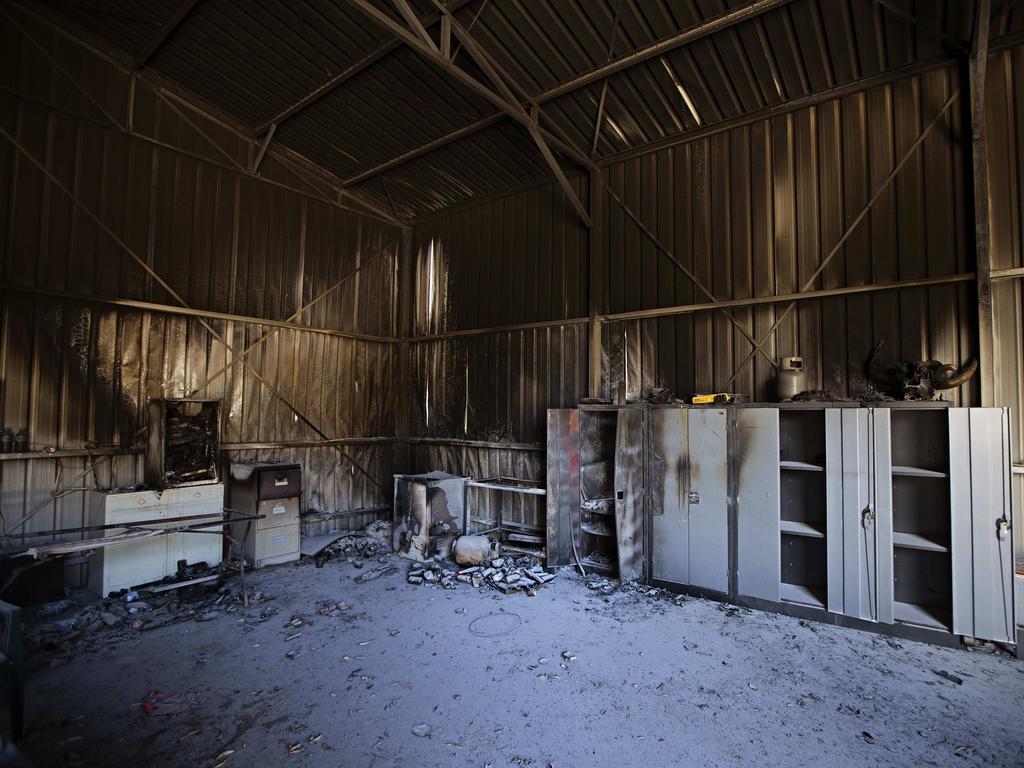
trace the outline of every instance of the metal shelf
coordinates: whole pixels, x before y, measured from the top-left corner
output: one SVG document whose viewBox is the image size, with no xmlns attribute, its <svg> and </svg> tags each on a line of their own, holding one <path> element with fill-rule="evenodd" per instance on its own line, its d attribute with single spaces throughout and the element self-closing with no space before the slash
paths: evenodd
<svg viewBox="0 0 1024 768">
<path fill-rule="evenodd" d="M 780 533 L 815 538 L 825 538 L 825 533 L 824 522 L 817 524 L 811 524 L 804 522 L 785 520 L 780 520 Z"/>
<path fill-rule="evenodd" d="M 912 624 L 929 628 L 949 631 L 952 625 L 950 611 L 940 608 L 909 603 L 894 601 L 894 619 L 898 622 Z"/>
<path fill-rule="evenodd" d="M 945 553 L 949 552 L 949 546 L 942 544 L 931 538 L 918 534 L 894 531 L 893 534 L 893 542 L 894 546 L 935 552 Z"/>
<path fill-rule="evenodd" d="M 892 465 L 891 471 L 893 476 L 921 477 L 928 478 L 947 478 L 949 473 L 911 466 Z"/>
<path fill-rule="evenodd" d="M 805 605 L 818 608 L 825 608 L 825 594 L 824 590 L 785 582 L 780 583 L 780 596 L 783 601 Z"/>
<path fill-rule="evenodd" d="M 824 467 L 820 465 L 806 462 L 786 460 L 781 460 L 780 465 L 781 469 L 801 471 L 818 472 L 824 472 Z"/>
</svg>

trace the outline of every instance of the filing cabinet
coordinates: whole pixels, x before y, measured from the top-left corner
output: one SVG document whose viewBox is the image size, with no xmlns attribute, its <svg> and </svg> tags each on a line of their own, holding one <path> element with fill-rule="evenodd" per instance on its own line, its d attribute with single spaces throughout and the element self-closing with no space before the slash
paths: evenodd
<svg viewBox="0 0 1024 768">
<path fill-rule="evenodd" d="M 299 558 L 300 531 L 301 469 L 300 464 L 270 463 L 239 463 L 231 463 L 229 477 L 229 508 L 237 513 L 262 515 L 260 519 L 239 522 L 232 524 L 233 554 L 238 555 L 240 546 L 242 556 L 257 567 L 293 561 Z"/>
</svg>

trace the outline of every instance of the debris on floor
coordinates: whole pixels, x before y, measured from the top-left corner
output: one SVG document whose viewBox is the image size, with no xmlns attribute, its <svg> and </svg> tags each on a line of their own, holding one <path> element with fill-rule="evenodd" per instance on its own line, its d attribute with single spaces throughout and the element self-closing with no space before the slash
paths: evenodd
<svg viewBox="0 0 1024 768">
<path fill-rule="evenodd" d="M 461 567 L 444 557 L 438 555 L 431 562 L 410 564 L 406 582 L 414 585 L 427 584 L 450 589 L 461 583 L 477 588 L 489 587 L 505 594 L 523 591 L 532 596 L 537 589 L 546 585 L 556 578 L 556 574 L 549 574 L 529 556 L 514 557 L 506 556 L 491 559 L 478 566 Z"/>
<path fill-rule="evenodd" d="M 385 521 L 374 521 L 363 530 L 344 533 L 335 541 L 314 555 L 315 566 L 319 568 L 332 561 L 346 561 L 358 568 L 362 568 L 368 560 L 376 560 L 381 563 L 386 563 L 391 552 L 391 524 Z"/>
<path fill-rule="evenodd" d="M 144 590 L 130 592 L 118 597 L 111 597 L 91 603 L 73 613 L 66 609 L 50 621 L 29 627 L 25 633 L 28 642 L 35 647 L 69 657 L 93 647 L 103 647 L 138 636 L 142 632 L 184 621 L 203 622 L 244 611 L 246 622 L 262 622 L 277 612 L 272 606 L 260 605 L 274 598 L 259 591 L 249 591 L 249 608 L 245 609 L 241 592 L 233 586 L 220 586 L 216 583 L 191 584 L 180 589 L 150 593 Z M 69 600 L 67 608 L 75 607 L 74 601 Z"/>
</svg>

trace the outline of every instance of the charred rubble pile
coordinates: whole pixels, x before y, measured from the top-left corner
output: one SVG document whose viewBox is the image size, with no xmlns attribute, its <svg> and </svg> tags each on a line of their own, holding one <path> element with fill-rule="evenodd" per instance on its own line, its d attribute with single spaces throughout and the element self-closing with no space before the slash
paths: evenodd
<svg viewBox="0 0 1024 768">
<path fill-rule="evenodd" d="M 346 561 L 360 569 L 367 561 L 388 562 L 388 555 L 392 552 L 391 541 L 391 524 L 384 521 L 376 521 L 367 526 L 363 531 L 346 534 L 316 554 L 314 560 L 316 567 L 322 567 L 325 563 L 335 561 Z"/>
<path fill-rule="evenodd" d="M 27 629 L 25 634 L 30 644 L 38 649 L 64 653 L 81 652 L 93 646 L 104 646 L 135 637 L 146 631 L 185 621 L 203 622 L 242 612 L 244 622 L 261 623 L 277 613 L 277 607 L 267 604 L 274 597 L 255 590 L 249 590 L 247 609 L 241 592 L 218 582 L 201 584 L 158 593 L 141 590 L 103 599 L 78 609 L 76 600 L 68 599 L 40 606 L 35 617 L 44 621 Z"/>
<path fill-rule="evenodd" d="M 411 563 L 407 576 L 408 583 L 415 585 L 430 585 L 453 590 L 457 585 L 462 584 L 481 589 L 494 589 L 504 594 L 512 594 L 516 592 L 525 592 L 530 596 L 557 577 L 553 574 L 549 574 L 529 556 L 492 558 L 475 565 L 462 566 L 439 554 L 432 561 Z"/>
</svg>

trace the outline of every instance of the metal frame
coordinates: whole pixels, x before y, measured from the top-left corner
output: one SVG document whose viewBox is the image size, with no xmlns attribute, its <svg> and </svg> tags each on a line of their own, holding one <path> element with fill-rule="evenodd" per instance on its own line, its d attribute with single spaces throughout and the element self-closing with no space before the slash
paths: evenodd
<svg viewBox="0 0 1024 768">
<path fill-rule="evenodd" d="M 198 2 L 200 0 L 182 0 L 172 13 L 165 21 L 157 33 L 147 44 L 141 52 L 137 55 L 132 64 L 132 69 L 137 70 L 143 67 L 180 25 Z"/>
<path fill-rule="evenodd" d="M 539 108 L 529 114 L 523 109 L 491 62 L 476 44 L 470 34 L 456 21 L 447 8 L 440 6 L 443 13 L 451 18 L 452 30 L 477 64 L 485 73 L 501 94 L 494 91 L 454 64 L 452 60 L 444 56 L 436 46 L 427 43 L 366 0 L 348 0 L 376 23 L 396 35 L 420 55 L 439 66 L 461 83 L 492 103 L 504 113 L 524 126 L 534 140 L 576 212 L 587 226 L 591 226 L 590 218 L 551 152 L 549 145 L 554 146 L 585 167 L 593 166 L 591 161 L 578 150 L 551 133 L 539 124 Z"/>
<path fill-rule="evenodd" d="M 768 11 L 785 6 L 793 0 L 756 0 L 742 7 L 733 9 L 615 59 L 532 97 L 531 101 L 540 105 L 596 82 L 602 81 L 619 72 L 760 15 Z M 433 140 L 344 180 L 346 186 L 361 183 L 408 161 L 500 122 L 508 113 L 503 110 Z"/>
</svg>

